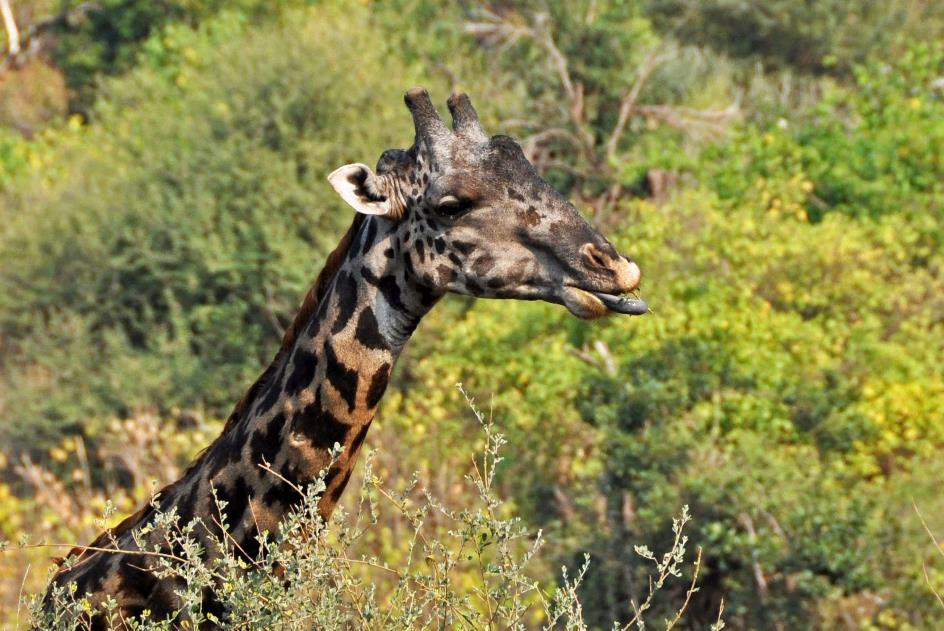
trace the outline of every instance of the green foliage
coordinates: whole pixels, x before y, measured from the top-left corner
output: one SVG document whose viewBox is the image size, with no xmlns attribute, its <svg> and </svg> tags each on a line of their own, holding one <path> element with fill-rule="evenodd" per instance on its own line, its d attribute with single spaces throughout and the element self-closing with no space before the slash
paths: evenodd
<svg viewBox="0 0 944 631">
<path fill-rule="evenodd" d="M 793 125 L 788 120 L 768 130 L 745 127 L 734 141 L 707 152 L 706 161 L 713 185 L 722 197 L 767 205 L 773 212 L 787 211 L 816 220 L 833 209 L 853 215 L 875 216 L 887 213 L 907 213 L 912 219 L 913 229 L 921 231 L 929 241 L 915 244 L 914 257 L 924 257 L 941 246 L 940 201 L 944 188 L 944 88 L 940 81 L 944 68 L 944 49 L 940 45 L 916 44 L 894 63 L 876 61 L 856 68 L 854 89 L 832 89 L 809 121 Z M 772 189 L 769 182 L 787 182 L 787 187 Z"/>
<path fill-rule="evenodd" d="M 770 66 L 797 70 L 802 73 L 847 73 L 868 57 L 885 54 L 913 38 L 931 41 L 939 37 L 944 27 L 944 13 L 939 3 L 931 1 L 891 0 L 879 3 L 863 0 L 820 0 L 816 2 L 797 2 L 793 0 L 770 0 L 760 3 L 737 0 L 703 0 L 695 3 L 685 0 L 645 0 L 646 13 L 661 26 L 678 29 L 680 38 L 708 45 L 734 56 L 760 59 Z"/>
<path fill-rule="evenodd" d="M 272 3 L 250 0 L 226 1 L 214 0 L 101 0 L 80 19 L 58 26 L 58 39 L 54 51 L 55 62 L 62 70 L 70 88 L 76 92 L 72 105 L 75 111 L 88 112 L 94 101 L 99 80 L 105 75 L 115 75 L 130 70 L 138 61 L 138 55 L 148 43 L 160 38 L 164 28 L 180 24 L 192 27 L 210 20 L 223 9 L 250 18 L 268 17 L 284 9 L 306 4 L 303 0 Z M 78 7 L 80 2 L 63 2 L 67 11 L 70 4 Z"/>
<path fill-rule="evenodd" d="M 96 116 L 98 123 L 45 159 L 44 167 L 5 195 L 2 205 L 6 222 L 0 242 L 0 327 L 4 348 L 3 433 L 24 447 L 77 425 L 92 429 L 109 415 L 143 407 L 202 406 L 223 415 L 268 356 L 326 252 L 333 247 L 351 216 L 323 181 L 323 175 L 344 162 L 372 159 L 382 147 L 407 145 L 412 130 L 400 104 L 401 86 L 419 82 L 419 75 L 378 48 L 367 11 L 351 12 L 341 24 L 334 18 L 342 9 L 325 8 L 311 14 L 297 14 L 285 24 L 239 36 L 243 21 L 225 17 L 202 33 L 170 30 L 161 43 L 146 47 L 156 61 L 105 87 Z M 106 365 L 100 386 L 90 387 L 81 378 Z M 362 75 L 353 83 L 347 69 L 357 67 Z M 337 62 L 327 69 L 319 60 L 332 55 Z M 233 39 L 221 45 L 220 32 Z"/>
<path fill-rule="evenodd" d="M 8 183 L 11 177 L 25 168 L 27 164 L 27 144 L 20 136 L 4 129 L 0 133 L 0 188 L 5 187 Z"/>
<path fill-rule="evenodd" d="M 81 140 L 82 126 L 80 118 L 72 116 L 64 124 L 48 126 L 35 136 L 27 139 L 0 126 L 0 195 L 16 186 L 21 176 L 27 177 L 31 174 L 42 174 L 37 179 L 39 184 L 46 185 L 60 172 L 63 164 L 55 162 L 55 155 L 69 147 L 73 147 Z M 6 222 L 13 211 L 13 206 L 0 207 L 0 218 Z M 0 228 L 0 235 L 9 228 L 5 225 Z"/>
</svg>

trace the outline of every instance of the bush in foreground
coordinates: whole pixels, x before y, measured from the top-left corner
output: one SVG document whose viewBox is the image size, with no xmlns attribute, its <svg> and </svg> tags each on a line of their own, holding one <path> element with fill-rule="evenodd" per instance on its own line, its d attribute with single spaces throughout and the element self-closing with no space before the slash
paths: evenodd
<svg viewBox="0 0 944 631">
<path fill-rule="evenodd" d="M 142 630 L 198 627 L 205 622 L 218 623 L 228 628 L 271 629 L 427 628 L 505 628 L 586 629 L 578 591 L 590 561 L 572 573 L 565 567 L 558 583 L 533 579 L 529 567 L 544 543 L 541 532 L 529 532 L 493 490 L 504 439 L 469 399 L 469 404 L 483 429 L 486 446 L 480 459 L 472 458 L 471 472 L 464 477 L 476 498 L 474 505 L 454 509 L 421 488 L 415 478 L 402 491 L 391 490 L 373 471 L 369 455 L 358 500 L 350 512 L 339 510 L 326 525 L 318 515 L 317 503 L 324 486 L 322 479 L 299 491 L 301 504 L 276 533 L 261 533 L 258 557 L 247 563 L 224 534 L 209 543 L 223 552 L 206 566 L 202 559 L 203 548 L 195 535 L 199 522 L 179 523 L 174 512 L 160 514 L 149 529 L 158 530 L 178 553 L 160 558 L 160 575 L 181 577 L 181 608 L 175 620 L 124 620 L 128 628 Z M 614 622 L 614 629 L 644 628 L 654 595 L 674 580 L 682 583 L 684 599 L 666 611 L 665 627 L 671 629 L 682 619 L 691 596 L 696 592 L 701 550 L 690 568 L 686 559 L 688 540 L 683 531 L 690 518 L 686 506 L 673 522 L 671 545 L 658 556 L 643 545 L 634 547 L 642 563 L 651 563 L 648 594 L 632 605 L 635 615 L 625 626 Z M 377 528 L 379 513 L 391 505 L 399 522 L 406 524 L 404 540 L 407 552 L 399 564 L 390 564 L 374 556 L 356 553 L 358 541 L 369 531 Z M 53 593 L 54 611 L 43 612 L 39 596 L 30 603 L 36 625 L 46 629 L 91 628 L 85 616 L 92 610 L 86 600 L 65 589 Z M 226 605 L 222 620 L 203 610 L 203 591 L 210 587 Z M 105 603 L 105 614 L 112 624 L 120 624 L 113 603 Z M 712 630 L 724 627 L 720 611 Z M 224 502 L 216 501 L 222 520 Z"/>
</svg>

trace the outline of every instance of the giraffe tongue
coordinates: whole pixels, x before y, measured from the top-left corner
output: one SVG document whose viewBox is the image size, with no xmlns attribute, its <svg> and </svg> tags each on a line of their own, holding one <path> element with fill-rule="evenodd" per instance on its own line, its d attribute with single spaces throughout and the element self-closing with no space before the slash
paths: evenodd
<svg viewBox="0 0 944 631">
<path fill-rule="evenodd" d="M 604 293 L 593 292 L 594 295 L 601 300 L 606 307 L 611 311 L 628 315 L 641 315 L 647 313 L 649 309 L 647 304 L 644 300 L 631 298 L 626 298 Z"/>
</svg>

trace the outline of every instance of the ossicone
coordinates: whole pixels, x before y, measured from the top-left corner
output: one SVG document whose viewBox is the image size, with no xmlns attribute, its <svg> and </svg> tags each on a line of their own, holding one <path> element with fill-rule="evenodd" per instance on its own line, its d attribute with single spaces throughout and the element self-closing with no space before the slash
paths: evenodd
<svg viewBox="0 0 944 631">
<path fill-rule="evenodd" d="M 404 101 L 412 116 L 414 124 L 417 141 L 424 140 L 431 144 L 448 135 L 449 131 L 436 109 L 433 105 L 427 90 L 421 87 L 414 87 L 407 91 L 404 97 Z"/>
<path fill-rule="evenodd" d="M 453 93 L 446 102 L 452 117 L 454 131 L 471 139 L 481 141 L 487 140 L 487 136 L 481 126 L 478 115 L 469 98 L 465 93 Z"/>
</svg>

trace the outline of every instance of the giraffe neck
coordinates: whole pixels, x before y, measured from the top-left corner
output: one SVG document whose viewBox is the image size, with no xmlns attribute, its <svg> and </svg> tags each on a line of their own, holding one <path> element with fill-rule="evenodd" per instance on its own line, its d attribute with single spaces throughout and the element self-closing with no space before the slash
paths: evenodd
<svg viewBox="0 0 944 631">
<path fill-rule="evenodd" d="M 310 317 L 296 321 L 297 333 L 266 373 L 267 377 L 237 409 L 223 433 L 179 480 L 162 490 L 157 501 L 161 512 L 176 511 L 178 522 L 185 525 L 198 517 L 207 528 L 194 531 L 204 542 L 204 554 L 211 556 L 219 553 L 209 534 L 253 559 L 259 551 L 258 533 L 275 533 L 287 513 L 303 499 L 298 489 L 325 472 L 326 487 L 318 507 L 323 518 L 327 521 L 345 488 L 397 357 L 420 320 L 439 298 L 412 278 L 408 253 L 401 250 L 407 240 L 403 224 L 371 217 L 362 222 L 329 286 Z M 108 593 L 116 595 L 124 615 L 136 615 L 146 607 L 159 616 L 172 613 L 181 605 L 173 592 L 173 580 L 155 578 L 153 558 L 137 554 L 111 554 L 77 549 L 75 567 L 61 569 L 54 582 L 61 586 L 74 582 L 96 607 Z M 148 505 L 113 530 L 102 534 L 90 547 L 116 547 L 127 552 L 141 549 L 135 533 L 153 520 L 155 513 Z M 156 530 L 144 536 L 144 545 L 172 552 Z M 333 462 L 329 452 L 337 442 L 343 449 Z M 220 516 L 228 528 L 225 537 L 219 530 Z M 213 496 L 227 503 L 220 512 Z"/>
<path fill-rule="evenodd" d="M 273 367 L 273 377 L 258 392 L 245 415 L 210 449 L 205 472 L 193 482 L 213 487 L 228 503 L 226 514 L 232 536 L 251 547 L 258 530 L 274 532 L 285 514 L 301 499 L 297 489 L 326 471 L 326 488 L 318 505 L 323 518 L 328 519 L 344 490 L 399 353 L 417 325 L 439 297 L 414 281 L 404 268 L 397 223 L 373 217 L 364 220 L 344 260 L 313 315 L 302 326 L 292 348 L 283 354 L 278 365 Z M 337 444 L 343 449 L 333 463 L 329 451 Z M 197 497 L 209 498 L 210 494 L 197 492 Z"/>
</svg>

